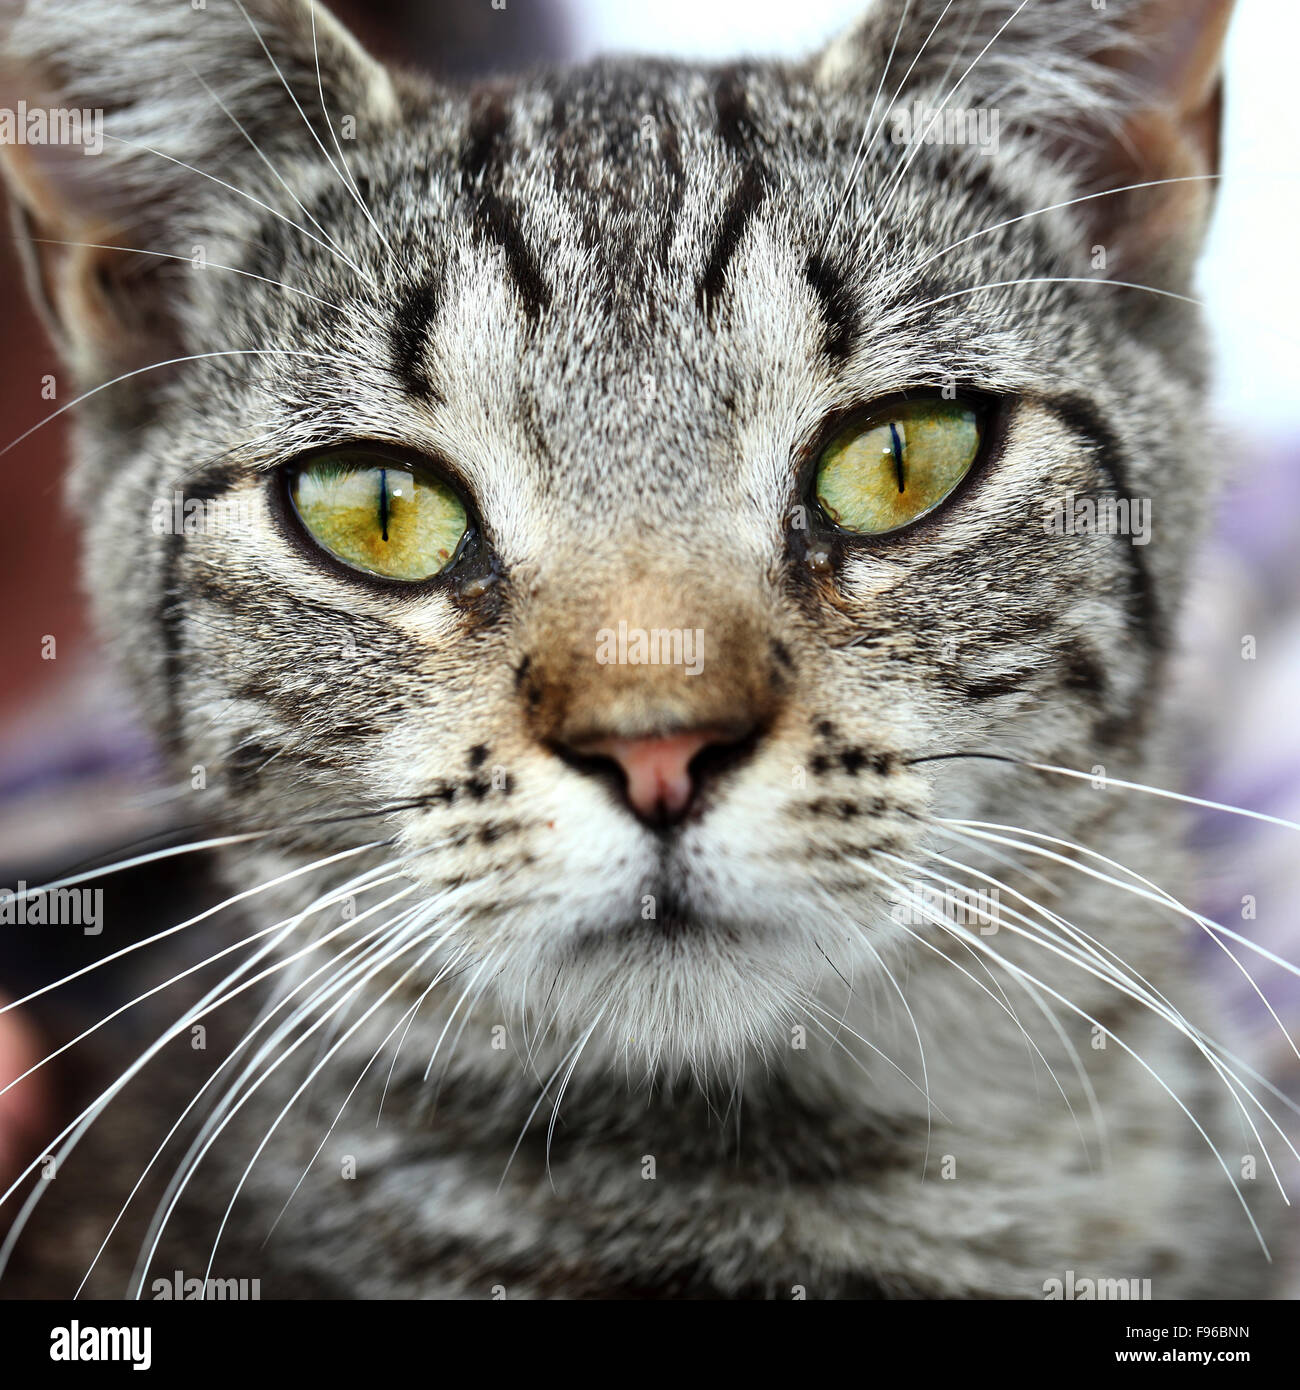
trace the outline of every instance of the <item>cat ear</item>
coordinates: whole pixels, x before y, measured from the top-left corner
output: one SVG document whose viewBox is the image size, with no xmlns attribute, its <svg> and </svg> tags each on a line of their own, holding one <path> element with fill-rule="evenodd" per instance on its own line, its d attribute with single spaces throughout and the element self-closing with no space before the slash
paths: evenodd
<svg viewBox="0 0 1300 1390">
<path fill-rule="evenodd" d="M 945 0 L 880 0 L 858 25 L 832 44 L 817 62 L 819 80 L 853 88 L 871 106 L 877 84 L 896 112 L 920 101 L 928 109 L 942 105 L 997 116 L 1002 153 L 1011 159 L 1026 140 L 1048 155 L 1082 195 L 1103 194 L 1073 208 L 1092 244 L 1104 249 L 1109 270 L 1142 271 L 1150 281 L 1186 279 L 1209 217 L 1218 166 L 1221 50 L 1234 0 L 1029 0 L 976 0 L 948 6 Z M 1158 187 L 1120 194 L 1108 190 L 1167 180 Z M 878 75 L 892 53 L 884 81 Z"/>
<path fill-rule="evenodd" d="M 1089 194 L 1143 183 L 1156 185 L 1094 198 L 1077 206 L 1096 244 L 1109 250 L 1108 268 L 1119 275 L 1137 269 L 1153 284 L 1186 282 L 1212 210 L 1220 161 L 1220 132 L 1222 109 L 1222 48 L 1235 0 L 1141 0 L 1121 18 L 1120 42 L 1098 54 L 1097 61 L 1120 81 L 1125 97 L 1117 126 L 1089 129 L 1086 122 L 1064 156 L 1083 172 Z"/>
<path fill-rule="evenodd" d="M 0 0 L 0 156 L 32 288 L 59 346 L 82 382 L 95 382 L 177 353 L 177 310 L 203 228 L 193 210 L 220 198 L 257 211 L 236 189 L 278 207 L 286 197 L 274 174 L 297 156 L 341 162 L 335 139 L 360 135 L 397 114 L 392 79 L 321 6 L 300 0 Z"/>
</svg>

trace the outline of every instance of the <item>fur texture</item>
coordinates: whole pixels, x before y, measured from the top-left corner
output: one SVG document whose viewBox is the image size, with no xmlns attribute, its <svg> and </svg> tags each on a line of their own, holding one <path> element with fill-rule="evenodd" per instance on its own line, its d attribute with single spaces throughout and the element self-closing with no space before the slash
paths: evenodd
<svg viewBox="0 0 1300 1390">
<path fill-rule="evenodd" d="M 944 830 L 938 817 L 997 823 L 1081 843 L 1180 893 L 1177 819 L 1155 798 L 1019 767 L 1016 758 L 1170 786 L 1178 727 L 1166 686 L 1172 630 L 1219 459 L 1205 423 L 1202 334 L 1187 282 L 1209 205 L 1204 127 L 1215 66 L 1161 46 L 1170 5 L 890 1 L 810 61 L 719 68 L 621 61 L 463 90 L 384 73 L 325 17 L 298 3 L 50 3 L 10 15 L 4 44 L 14 91 L 107 110 L 104 156 L 9 165 L 29 233 L 156 254 L 31 244 L 34 280 L 84 391 L 131 371 L 80 409 L 75 486 L 100 624 L 209 825 L 277 833 L 226 850 L 225 878 L 237 893 L 349 849 L 357 853 L 248 898 L 210 946 L 273 925 L 267 1023 L 207 1094 L 224 1126 L 180 1199 L 152 1268 L 198 1275 L 247 1162 L 259 1155 L 223 1232 L 218 1274 L 263 1278 L 263 1293 L 366 1296 L 1041 1296 L 1052 1277 L 1151 1278 L 1156 1296 L 1259 1293 L 1268 1270 L 1233 1184 L 1268 1226 L 1267 1178 L 1242 1182 L 1243 1129 L 1221 1077 L 1137 983 L 1219 1038 L 1186 959 L 1188 927 L 1163 907 L 1061 865 Z M 441 461 L 470 497 L 481 539 L 448 579 L 415 588 L 366 581 L 330 563 L 294 528 L 280 470 L 308 450 L 362 439 Z M 808 507 L 809 469 L 827 422 L 870 401 L 956 388 L 991 403 L 988 456 L 948 507 L 887 542 L 845 542 Z M 220 1058 L 193 1073 L 183 1034 L 161 1051 L 153 1086 L 128 1088 L 84 1142 L 124 1183 L 58 1181 L 37 1214 L 77 1234 L 28 1258 L 29 1288 L 74 1285 L 158 1138 Z M 679 830 L 653 832 L 628 813 L 608 779 L 557 753 L 595 731 L 622 737 L 726 722 L 749 734 Z M 899 886 L 974 870 L 1003 884 L 997 933 L 898 915 Z M 704 670 L 596 664 L 597 631 L 619 625 L 703 630 Z M 1044 508 L 1069 493 L 1150 499 L 1153 539 L 1047 534 Z M 944 100 L 1000 114 L 998 149 L 893 141 L 892 110 Z M 175 494 L 245 502 L 253 523 L 221 534 L 154 535 L 150 508 Z M 1015 920 L 1017 893 L 1060 914 L 1122 963 L 1127 993 L 1100 956 Z M 141 1233 L 126 1222 L 88 1288 L 120 1295 Z M 322 1143 L 323 1148 L 265 1250 L 261 1237 Z M 1134 181 L 1193 180 L 1078 202 Z M 400 1041 L 379 1129 L 370 1115 Z"/>
</svg>

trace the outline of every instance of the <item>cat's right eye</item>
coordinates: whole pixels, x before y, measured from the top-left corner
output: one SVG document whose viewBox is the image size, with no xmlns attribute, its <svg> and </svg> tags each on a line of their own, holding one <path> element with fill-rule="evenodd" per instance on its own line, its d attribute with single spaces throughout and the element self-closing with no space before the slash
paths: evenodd
<svg viewBox="0 0 1300 1390">
<path fill-rule="evenodd" d="M 297 465 L 290 474 L 289 489 L 294 509 L 311 538 L 339 561 L 351 567 L 384 578 L 416 582 L 437 576 L 452 564 L 470 526 L 466 508 L 454 490 L 434 473 L 366 451 L 341 451 Z"/>
</svg>

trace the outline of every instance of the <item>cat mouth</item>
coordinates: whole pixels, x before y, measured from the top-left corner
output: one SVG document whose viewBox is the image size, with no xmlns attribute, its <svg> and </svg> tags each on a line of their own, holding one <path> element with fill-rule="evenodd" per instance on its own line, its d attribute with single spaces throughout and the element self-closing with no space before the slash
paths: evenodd
<svg viewBox="0 0 1300 1390">
<path fill-rule="evenodd" d="M 691 908 L 678 892 L 669 887 L 656 894 L 646 895 L 653 898 L 653 916 L 641 918 L 632 925 L 631 929 L 643 935 L 648 934 L 670 941 L 681 941 L 729 931 L 730 929 Z"/>
<path fill-rule="evenodd" d="M 575 950 L 606 951 L 612 946 L 624 945 L 642 950 L 656 942 L 671 947 L 726 944 L 740 948 L 747 932 L 762 931 L 765 924 L 760 920 L 745 924 L 745 929 L 733 918 L 721 916 L 707 908 L 694 906 L 687 895 L 661 877 L 642 885 L 642 891 L 633 910 L 600 924 L 584 924 L 574 930 L 569 942 Z"/>
</svg>

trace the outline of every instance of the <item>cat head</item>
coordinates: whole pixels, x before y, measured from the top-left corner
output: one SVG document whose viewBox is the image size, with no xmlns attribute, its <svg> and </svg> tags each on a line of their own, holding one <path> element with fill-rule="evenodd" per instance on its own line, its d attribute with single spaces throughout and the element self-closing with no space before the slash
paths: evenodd
<svg viewBox="0 0 1300 1390">
<path fill-rule="evenodd" d="M 34 287 L 83 400 L 71 491 L 100 622 L 206 820 L 234 831 L 275 830 L 279 870 L 390 838 L 375 859 L 414 883 L 412 941 L 463 962 L 510 1003 L 545 1001 L 569 1032 L 599 1026 L 654 1059 L 728 1059 L 771 1040 L 825 971 L 869 973 L 941 927 L 898 919 L 895 887 L 924 872 L 937 815 L 1096 824 L 1100 802 L 1084 783 L 1043 787 L 1013 761 L 1139 767 L 1151 735 L 1181 587 L 1218 461 L 1204 425 L 1201 329 L 1188 284 L 1215 187 L 1221 0 L 884 2 L 824 51 L 800 62 L 713 67 L 629 60 L 462 88 L 389 72 L 304 0 L 8 2 L 2 6 L 4 106 L 67 138 L 2 148 Z"/>
</svg>

